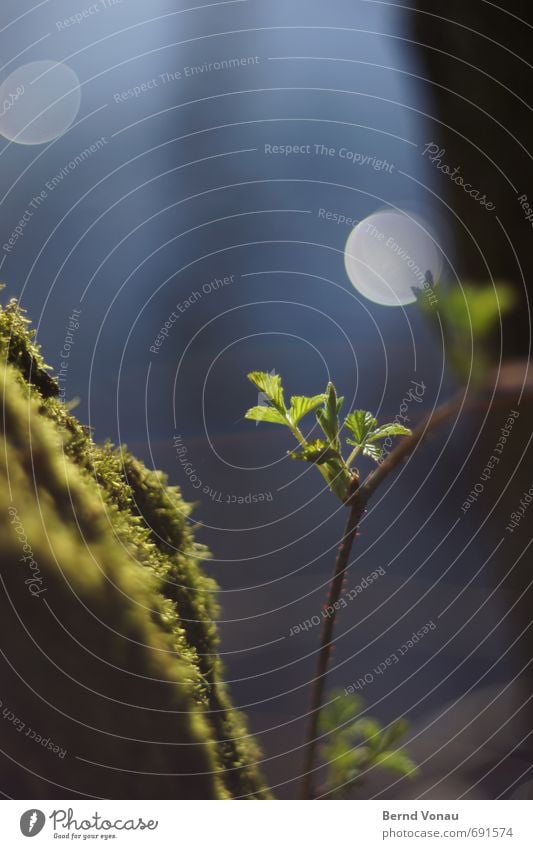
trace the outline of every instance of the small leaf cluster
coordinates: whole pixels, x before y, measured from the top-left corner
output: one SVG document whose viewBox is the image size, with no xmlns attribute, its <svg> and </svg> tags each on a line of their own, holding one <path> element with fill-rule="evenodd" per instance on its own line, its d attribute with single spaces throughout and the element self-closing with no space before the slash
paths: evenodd
<svg viewBox="0 0 533 849">
<path fill-rule="evenodd" d="M 245 415 L 247 419 L 287 426 L 299 444 L 299 449 L 290 451 L 289 455 L 294 459 L 315 464 L 333 492 L 344 502 L 348 501 L 357 485 L 358 475 L 352 464 L 358 454 L 367 456 L 378 462 L 382 456 L 379 441 L 392 436 L 409 435 L 412 431 L 397 423 L 379 425 L 372 413 L 362 410 L 351 411 L 341 423 L 340 412 L 345 398 L 338 396 L 334 384 L 329 382 L 324 393 L 313 396 L 292 396 L 288 407 L 285 401 L 281 375 L 255 371 L 248 374 L 248 378 L 259 390 L 265 399 L 265 404 L 250 408 Z M 304 435 L 299 426 L 302 419 L 311 412 L 315 412 L 316 421 L 323 435 L 310 441 Z M 345 442 L 354 449 L 345 460 L 342 448 L 342 431 L 344 427 L 350 435 Z"/>
<path fill-rule="evenodd" d="M 320 731 L 327 736 L 327 741 L 321 748 L 322 759 L 327 768 L 324 791 L 332 797 L 342 798 L 347 796 L 362 779 L 363 772 L 372 767 L 382 768 L 401 776 L 414 777 L 417 773 L 417 767 L 404 749 L 397 747 L 397 743 L 404 735 L 408 726 L 407 721 L 403 719 L 396 720 L 385 728 L 374 718 L 360 715 L 362 708 L 362 701 L 359 697 L 346 695 L 342 691 L 332 692 L 333 700 L 321 711 L 319 725 Z"/>
<path fill-rule="evenodd" d="M 415 290 L 419 305 L 438 336 L 442 335 L 447 359 L 451 368 L 459 378 L 479 382 L 483 380 L 490 365 L 490 345 L 492 337 L 502 317 L 512 309 L 516 301 L 512 288 L 507 284 L 500 282 L 482 286 L 464 282 L 460 286 L 447 288 L 440 284 L 433 286 L 436 297 L 434 305 L 429 302 L 422 290 Z"/>
</svg>

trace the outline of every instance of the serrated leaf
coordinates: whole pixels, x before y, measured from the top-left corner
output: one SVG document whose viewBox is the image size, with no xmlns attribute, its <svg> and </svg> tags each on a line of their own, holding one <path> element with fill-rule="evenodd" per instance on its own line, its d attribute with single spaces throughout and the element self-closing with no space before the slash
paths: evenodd
<svg viewBox="0 0 533 849">
<path fill-rule="evenodd" d="M 355 441 L 349 443 L 355 445 L 362 445 L 366 441 L 368 437 L 375 429 L 377 425 L 377 420 L 370 412 L 362 410 L 355 410 L 346 417 L 344 424 L 353 435 Z"/>
<path fill-rule="evenodd" d="M 408 428 L 397 423 L 390 423 L 377 427 L 368 437 L 368 442 L 374 442 L 379 439 L 384 439 L 390 436 L 411 435 L 412 431 Z"/>
<path fill-rule="evenodd" d="M 287 425 L 288 423 L 282 414 L 274 408 L 266 405 L 254 407 L 248 410 L 245 415 L 245 418 L 257 421 Z"/>
<path fill-rule="evenodd" d="M 324 402 L 325 398 L 325 394 L 322 394 L 311 397 L 301 396 L 291 396 L 291 405 L 289 411 L 289 415 L 292 421 L 295 425 L 307 414 Z"/>
<path fill-rule="evenodd" d="M 363 455 L 365 455 L 377 462 L 381 459 L 382 453 L 382 449 L 380 446 L 367 442 L 363 449 Z"/>
<path fill-rule="evenodd" d="M 281 376 L 277 374 L 270 374 L 266 372 L 255 371 L 248 374 L 249 379 L 266 397 L 277 409 L 285 409 L 283 391 Z"/>
<path fill-rule="evenodd" d="M 338 459 L 338 452 L 330 447 L 328 443 L 323 440 L 318 439 L 308 444 L 302 450 L 289 452 L 289 456 L 293 459 L 300 460 L 313 463 L 317 465 L 321 465 L 332 460 Z"/>
</svg>

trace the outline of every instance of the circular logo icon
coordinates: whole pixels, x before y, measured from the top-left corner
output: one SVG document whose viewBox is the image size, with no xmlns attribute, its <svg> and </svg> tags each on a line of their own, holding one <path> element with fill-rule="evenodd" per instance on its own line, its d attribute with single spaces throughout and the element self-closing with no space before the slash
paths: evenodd
<svg viewBox="0 0 533 849">
<path fill-rule="evenodd" d="M 45 824 L 46 818 L 44 813 L 37 809 L 31 809 L 22 814 L 20 821 L 20 828 L 23 835 L 27 837 L 33 837 L 40 833 Z"/>
</svg>

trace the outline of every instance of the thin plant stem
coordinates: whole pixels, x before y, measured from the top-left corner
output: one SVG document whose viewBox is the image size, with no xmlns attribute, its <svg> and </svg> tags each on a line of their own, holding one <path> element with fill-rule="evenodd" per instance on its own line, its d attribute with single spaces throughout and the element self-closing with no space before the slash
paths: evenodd
<svg viewBox="0 0 533 849">
<path fill-rule="evenodd" d="M 350 512 L 338 551 L 334 571 L 329 586 L 327 604 L 328 613 L 323 622 L 315 676 L 313 680 L 309 718 L 305 745 L 304 768 L 301 791 L 301 799 L 314 799 L 313 784 L 317 748 L 319 741 L 318 728 L 320 712 L 324 701 L 324 695 L 333 640 L 336 617 L 335 605 L 339 599 L 354 540 L 368 501 L 378 487 L 399 464 L 408 458 L 421 441 L 441 425 L 459 412 L 464 404 L 464 399 L 460 396 L 444 404 L 429 415 L 413 432 L 410 436 L 404 438 L 396 447 L 353 493 L 349 501 Z"/>
<path fill-rule="evenodd" d="M 361 446 L 359 445 L 354 448 L 354 449 L 349 456 L 346 461 L 346 465 L 350 468 L 351 468 L 356 457 L 357 457 L 361 450 Z"/>
<path fill-rule="evenodd" d="M 315 677 L 313 685 L 305 754 L 304 773 L 302 785 L 302 799 L 312 798 L 313 773 L 318 741 L 318 726 L 320 711 L 323 704 L 325 687 L 332 644 L 332 639 L 335 622 L 335 605 L 339 598 L 353 543 L 364 508 L 363 500 L 356 498 L 352 503 L 344 534 L 338 550 L 334 572 L 329 587 L 327 603 L 327 610 L 332 612 L 324 620 L 322 628 L 319 652 Z"/>
</svg>

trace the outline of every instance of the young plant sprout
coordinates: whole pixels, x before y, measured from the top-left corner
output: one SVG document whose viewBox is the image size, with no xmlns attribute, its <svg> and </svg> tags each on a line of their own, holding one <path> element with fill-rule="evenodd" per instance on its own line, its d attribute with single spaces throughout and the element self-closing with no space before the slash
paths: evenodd
<svg viewBox="0 0 533 849">
<path fill-rule="evenodd" d="M 252 372 L 247 376 L 260 391 L 265 399 L 265 404 L 251 408 L 244 417 L 257 421 L 287 426 L 300 445 L 300 450 L 289 451 L 290 458 L 315 464 L 331 490 L 343 503 L 348 504 L 353 493 L 357 488 L 359 480 L 358 470 L 351 468 L 357 456 L 363 454 L 378 462 L 382 456 L 379 442 L 392 436 L 408 435 L 412 432 L 401 424 L 391 423 L 379 426 L 376 419 L 369 411 L 357 410 L 346 416 L 341 426 L 339 416 L 345 398 L 338 398 L 334 384 L 329 382 L 324 393 L 313 397 L 291 396 L 289 408 L 285 404 L 281 375 L 261 372 Z M 308 442 L 299 427 L 300 421 L 311 411 L 316 411 L 316 418 L 324 437 Z M 345 460 L 343 455 L 341 431 L 343 427 L 349 432 L 344 441 L 354 448 Z"/>
<path fill-rule="evenodd" d="M 250 409 L 246 414 L 247 419 L 285 426 L 290 430 L 299 445 L 298 449 L 287 452 L 292 459 L 314 464 L 335 496 L 351 510 L 340 546 L 328 594 L 327 607 L 335 613 L 324 620 L 311 703 L 302 792 L 303 798 L 313 798 L 313 774 L 318 739 L 320 712 L 322 708 L 335 619 L 336 603 L 339 599 L 352 545 L 367 499 L 359 487 L 359 471 L 352 466 L 358 456 L 366 456 L 379 463 L 382 455 L 381 441 L 395 436 L 410 436 L 412 431 L 398 423 L 379 424 L 371 412 L 360 410 L 351 411 L 341 423 L 340 414 L 344 398 L 338 397 L 334 384 L 329 382 L 323 394 L 312 396 L 292 396 L 288 408 L 285 402 L 281 375 L 256 371 L 249 374 L 249 378 L 262 394 L 265 404 Z M 323 435 L 309 442 L 300 428 L 301 419 L 313 412 Z M 342 763 L 350 766 L 350 772 L 340 784 L 352 785 L 354 781 L 354 757 L 347 750 L 333 769 L 334 777 L 339 778 Z M 334 734 L 331 730 L 329 747 L 324 750 L 337 753 L 347 742 L 346 734 Z M 406 763 L 404 758 L 389 758 L 391 764 Z M 346 457 L 343 442 L 351 448 Z"/>
<path fill-rule="evenodd" d="M 394 720 L 386 729 L 375 719 L 361 714 L 363 703 L 359 696 L 347 696 L 341 691 L 335 691 L 330 694 L 331 702 L 320 711 L 319 730 L 324 736 L 326 741 L 321 747 L 322 760 L 327 766 L 324 792 L 333 798 L 346 798 L 352 789 L 361 782 L 365 771 L 373 767 L 381 767 L 400 776 L 415 776 L 418 770 L 414 762 L 402 748 L 397 748 L 397 744 L 407 731 L 407 721 L 403 719 Z"/>
<path fill-rule="evenodd" d="M 403 750 L 391 748 L 405 731 L 405 722 L 399 721 L 384 729 L 368 716 L 346 723 L 346 718 L 359 712 L 360 703 L 356 698 L 337 694 L 324 706 L 324 695 L 338 602 L 353 543 L 368 501 L 383 482 L 416 448 L 434 430 L 460 414 L 466 404 L 463 391 L 431 412 L 412 432 L 400 424 L 392 423 L 379 425 L 374 414 L 364 410 L 352 411 L 340 422 L 343 399 L 338 397 L 334 385 L 330 382 L 323 394 L 310 397 L 294 395 L 286 407 L 281 377 L 273 373 L 253 372 L 247 376 L 262 394 L 266 404 L 249 409 L 245 417 L 260 422 L 268 422 L 288 427 L 299 445 L 288 454 L 294 459 L 314 464 L 335 496 L 350 509 L 328 590 L 327 607 L 334 613 L 323 620 L 315 677 L 313 683 L 306 742 L 302 790 L 302 798 L 315 798 L 314 779 L 317 746 L 322 741 L 322 753 L 329 766 L 325 793 L 344 792 L 358 781 L 363 769 L 381 765 L 403 775 L 415 775 L 415 767 Z M 502 283 L 479 286 L 467 284 L 449 288 L 436 283 L 430 278 L 432 298 L 428 299 L 423 291 L 417 293 L 418 303 L 428 322 L 442 340 L 447 363 L 461 384 L 471 385 L 476 390 L 468 406 L 488 408 L 484 390 L 490 388 L 490 341 L 503 313 L 512 309 L 514 298 L 511 288 Z M 313 412 L 323 436 L 308 442 L 300 427 L 301 419 Z M 378 463 L 362 482 L 353 463 L 363 455 Z M 385 457 L 382 453 L 381 440 L 404 436 Z M 362 744 L 354 745 L 358 736 Z"/>
</svg>

